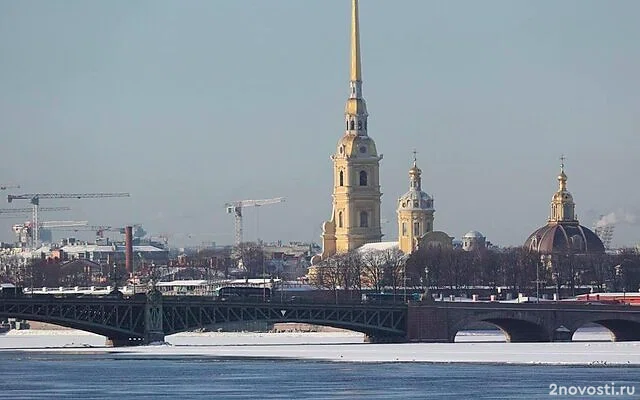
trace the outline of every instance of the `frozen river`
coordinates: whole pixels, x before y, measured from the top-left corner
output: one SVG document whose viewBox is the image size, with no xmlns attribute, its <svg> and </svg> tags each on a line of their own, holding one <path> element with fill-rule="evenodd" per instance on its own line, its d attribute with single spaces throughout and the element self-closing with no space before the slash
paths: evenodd
<svg viewBox="0 0 640 400">
<path fill-rule="evenodd" d="M 611 342 L 607 330 L 590 328 L 576 333 L 573 342 L 541 343 L 506 343 L 502 334 L 497 331 L 470 331 L 459 333 L 454 343 L 365 344 L 363 334 L 351 332 L 288 332 L 284 333 L 212 332 L 198 333 L 188 332 L 167 336 L 164 344 L 146 346 L 111 348 L 104 346 L 105 337 L 76 330 L 34 330 L 12 331 L 0 336 L 0 351 L 12 351 L 70 353 L 124 353 L 134 356 L 189 356 L 236 358 L 273 358 L 365 362 L 513 363 L 522 364 L 620 365 L 640 365 L 640 342 Z"/>
</svg>

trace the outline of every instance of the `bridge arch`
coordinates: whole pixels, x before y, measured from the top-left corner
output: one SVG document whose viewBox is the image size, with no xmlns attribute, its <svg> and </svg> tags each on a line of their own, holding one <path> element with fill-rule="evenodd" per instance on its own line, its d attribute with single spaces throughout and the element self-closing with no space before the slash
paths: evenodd
<svg viewBox="0 0 640 400">
<path fill-rule="evenodd" d="M 626 341 L 640 341 L 640 320 L 630 318 L 620 317 L 616 318 L 611 316 L 603 316 L 601 317 L 589 318 L 576 321 L 572 324 L 571 330 L 574 335 L 577 330 L 589 324 L 596 324 L 602 326 L 610 332 L 611 339 L 613 342 Z"/>
<path fill-rule="evenodd" d="M 549 342 L 552 338 L 552 334 L 546 326 L 536 319 L 521 315 L 500 312 L 487 313 L 469 316 L 461 320 L 451 327 L 449 341 L 453 343 L 458 332 L 464 330 L 470 326 L 482 322 L 490 324 L 498 328 L 504 335 L 507 342 Z"/>
<path fill-rule="evenodd" d="M 339 328 L 362 333 L 376 341 L 384 341 L 391 340 L 398 341 L 406 337 L 406 309 L 402 307 L 385 307 L 363 306 L 355 308 L 350 306 L 329 304 L 298 304 L 222 302 L 182 301 L 164 300 L 163 305 L 163 332 L 167 335 L 203 327 L 213 327 L 221 323 L 233 323 L 253 321 L 259 321 L 271 324 L 276 323 L 302 323 Z"/>
</svg>

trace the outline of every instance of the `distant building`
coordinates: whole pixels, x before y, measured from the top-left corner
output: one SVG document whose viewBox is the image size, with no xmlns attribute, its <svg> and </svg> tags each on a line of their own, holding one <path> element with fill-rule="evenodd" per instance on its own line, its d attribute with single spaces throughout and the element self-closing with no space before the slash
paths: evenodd
<svg viewBox="0 0 640 400">
<path fill-rule="evenodd" d="M 462 237 L 462 249 L 465 251 L 474 251 L 484 249 L 486 248 L 486 237 L 479 232 L 471 230 Z"/>
<path fill-rule="evenodd" d="M 397 206 L 398 224 L 398 237 L 399 247 L 405 254 L 409 254 L 417 249 L 420 239 L 426 234 L 433 231 L 434 211 L 435 213 L 433 197 L 422 190 L 421 175 L 422 171 L 417 166 L 417 161 L 414 152 L 414 159 L 413 164 L 409 171 L 409 191 L 399 198 Z"/>
<path fill-rule="evenodd" d="M 544 254 L 567 253 L 579 254 L 596 253 L 604 253 L 605 249 L 603 242 L 594 232 L 580 224 L 575 214 L 575 205 L 572 195 L 567 189 L 567 176 L 564 170 L 564 158 L 562 158 L 561 169 L 558 177 L 559 189 L 552 197 L 551 208 L 551 214 L 546 225 L 534 231 L 525 241 L 524 248 Z"/>
<path fill-rule="evenodd" d="M 125 246 L 116 244 L 108 245 L 101 245 L 81 243 L 68 244 L 57 249 L 51 250 L 51 257 L 55 257 L 61 260 L 70 260 L 83 259 L 99 263 L 106 263 L 109 258 L 117 263 L 124 263 L 125 259 Z M 133 251 L 134 259 L 137 264 L 146 264 L 167 265 L 168 261 L 168 250 L 149 245 L 133 245 Z"/>
</svg>

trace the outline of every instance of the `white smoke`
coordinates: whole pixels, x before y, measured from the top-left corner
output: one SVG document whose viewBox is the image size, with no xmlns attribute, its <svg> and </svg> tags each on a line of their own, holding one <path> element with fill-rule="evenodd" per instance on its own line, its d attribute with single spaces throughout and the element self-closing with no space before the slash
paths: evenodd
<svg viewBox="0 0 640 400">
<path fill-rule="evenodd" d="M 611 212 L 605 215 L 601 216 L 599 220 L 593 225 L 597 228 L 600 228 L 617 224 L 622 223 L 633 225 L 637 223 L 638 219 L 636 215 L 630 212 L 622 210 L 618 210 L 617 212 Z"/>
</svg>

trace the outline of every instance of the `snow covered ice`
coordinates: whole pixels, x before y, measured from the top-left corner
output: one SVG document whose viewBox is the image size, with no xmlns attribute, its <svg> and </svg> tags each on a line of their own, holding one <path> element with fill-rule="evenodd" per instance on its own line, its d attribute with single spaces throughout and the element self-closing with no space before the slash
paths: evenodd
<svg viewBox="0 0 640 400">
<path fill-rule="evenodd" d="M 0 351 L 53 352 L 86 353 L 124 353 L 130 356 L 248 358 L 282 358 L 358 362 L 412 362 L 479 363 L 554 364 L 581 365 L 640 365 L 640 342 L 610 342 L 608 332 L 604 330 L 577 331 L 574 342 L 546 343 L 505 343 L 503 335 L 495 331 L 473 331 L 461 332 L 456 339 L 457 343 L 364 344 L 364 335 L 354 332 L 291 332 L 269 333 L 229 332 L 185 332 L 165 337 L 165 342 L 146 346 L 110 348 L 105 346 L 105 337 L 76 330 L 36 330 L 12 331 L 0 336 Z"/>
</svg>

